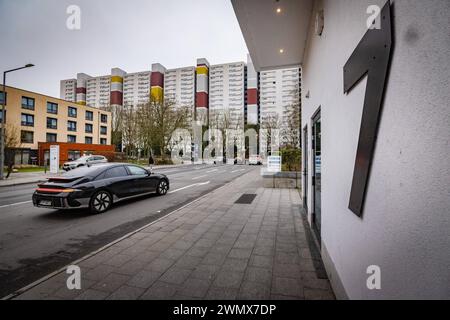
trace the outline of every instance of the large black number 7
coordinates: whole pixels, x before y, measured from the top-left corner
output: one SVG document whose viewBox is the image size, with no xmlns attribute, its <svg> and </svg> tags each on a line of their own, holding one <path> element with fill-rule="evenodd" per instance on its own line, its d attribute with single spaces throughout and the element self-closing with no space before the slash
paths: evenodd
<svg viewBox="0 0 450 320">
<path fill-rule="evenodd" d="M 374 152 L 379 120 L 390 61 L 390 56 L 392 44 L 392 36 L 390 2 L 389 0 L 381 11 L 379 18 L 381 21 L 381 29 L 369 29 L 360 42 L 345 65 L 344 68 L 344 92 L 349 93 L 356 84 L 367 74 L 367 83 L 357 151 L 352 184 L 349 205 L 349 209 L 361 218 L 363 209 L 366 191 Z"/>
</svg>

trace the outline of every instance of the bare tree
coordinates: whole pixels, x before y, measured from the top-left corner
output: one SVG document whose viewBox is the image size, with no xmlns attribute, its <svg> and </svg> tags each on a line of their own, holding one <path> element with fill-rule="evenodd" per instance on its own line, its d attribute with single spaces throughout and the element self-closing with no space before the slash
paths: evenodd
<svg viewBox="0 0 450 320">
<path fill-rule="evenodd" d="M 284 146 L 289 146 L 293 148 L 300 148 L 300 108 L 299 104 L 293 104 L 288 106 L 287 106 L 283 116 L 284 117 L 283 122 L 282 131 L 281 133 Z"/>
<path fill-rule="evenodd" d="M 122 122 L 121 129 L 122 143 L 126 151 L 128 156 L 132 155 L 136 155 L 136 152 L 140 145 L 139 132 L 139 128 L 136 124 L 138 117 L 138 112 L 132 107 L 122 108 L 121 115 Z"/>
<path fill-rule="evenodd" d="M 139 139 L 144 147 L 148 148 L 148 149 L 152 155 L 157 148 L 163 160 L 165 159 L 166 152 L 171 142 L 172 135 L 176 129 L 189 128 L 189 120 L 191 116 L 191 107 L 181 107 L 177 106 L 174 100 L 166 99 L 157 99 L 153 97 L 150 97 L 149 102 L 140 106 L 137 111 L 136 123 L 138 127 L 138 133 Z"/>
<path fill-rule="evenodd" d="M 122 127 L 124 107 L 119 105 L 105 105 L 99 109 L 107 111 L 111 113 L 111 143 L 116 146 L 116 151 L 123 151 L 119 149 L 122 144 Z"/>
<path fill-rule="evenodd" d="M 265 115 L 261 118 L 261 127 L 260 134 L 262 139 L 264 143 L 261 147 L 264 154 L 271 153 L 272 140 L 275 133 L 279 130 L 281 126 L 281 122 L 279 114 L 277 112 L 273 112 Z"/>
<path fill-rule="evenodd" d="M 20 148 L 21 144 L 21 138 L 18 130 L 16 126 L 5 124 L 5 135 L 4 139 L 5 147 L 5 163 L 8 167 L 7 172 L 6 179 L 8 178 L 13 170 L 15 158 L 15 153 L 17 148 Z"/>
</svg>

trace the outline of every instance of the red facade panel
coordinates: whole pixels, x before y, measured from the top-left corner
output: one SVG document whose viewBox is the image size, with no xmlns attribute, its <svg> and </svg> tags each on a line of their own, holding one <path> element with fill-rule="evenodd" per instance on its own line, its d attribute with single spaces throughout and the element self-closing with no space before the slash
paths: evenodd
<svg viewBox="0 0 450 320">
<path fill-rule="evenodd" d="M 164 76 L 162 73 L 158 72 L 152 72 L 151 75 L 151 85 L 152 87 L 156 86 L 163 87 L 164 85 Z"/>
<path fill-rule="evenodd" d="M 79 94 L 86 94 L 87 90 L 86 92 L 86 88 L 81 87 L 77 87 L 76 89 L 76 93 Z"/>
<path fill-rule="evenodd" d="M 123 93 L 118 91 L 112 91 L 110 94 L 110 103 L 112 104 L 119 105 L 123 105 Z"/>
<path fill-rule="evenodd" d="M 38 161 L 40 166 L 44 165 L 44 157 L 45 151 L 49 151 L 51 145 L 59 145 L 60 149 L 60 165 L 68 161 L 68 155 L 69 151 L 80 151 L 81 153 L 86 152 L 92 152 L 97 155 L 102 155 L 110 159 L 114 154 L 115 150 L 115 145 L 104 145 L 92 144 L 70 143 L 48 143 L 38 142 Z"/>
<path fill-rule="evenodd" d="M 201 108 L 203 107 L 208 108 L 208 94 L 205 92 L 196 92 L 196 106 L 197 108 Z"/>
<path fill-rule="evenodd" d="M 247 104 L 250 105 L 254 105 L 258 104 L 258 90 L 255 88 L 251 88 L 253 89 L 247 89 Z"/>
</svg>

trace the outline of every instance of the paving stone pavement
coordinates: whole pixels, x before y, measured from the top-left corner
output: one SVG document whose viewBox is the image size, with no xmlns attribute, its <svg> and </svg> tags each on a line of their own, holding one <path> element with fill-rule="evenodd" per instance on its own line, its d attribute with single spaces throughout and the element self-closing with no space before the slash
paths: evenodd
<svg viewBox="0 0 450 320">
<path fill-rule="evenodd" d="M 223 187 L 163 218 L 142 230 L 79 263 L 81 270 L 81 290 L 67 290 L 66 281 L 69 275 L 62 272 L 19 295 L 15 299 L 224 299 L 335 299 L 328 280 L 315 270 L 317 256 L 311 253 L 300 210 L 301 202 L 298 191 L 290 189 L 263 189 L 259 170 L 253 170 Z M 251 204 L 234 204 L 243 193 L 258 195 Z"/>
</svg>

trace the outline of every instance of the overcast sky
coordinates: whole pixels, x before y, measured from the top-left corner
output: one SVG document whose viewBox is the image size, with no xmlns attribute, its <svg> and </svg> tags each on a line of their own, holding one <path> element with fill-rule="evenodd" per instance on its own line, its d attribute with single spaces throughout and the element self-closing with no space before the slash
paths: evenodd
<svg viewBox="0 0 450 320">
<path fill-rule="evenodd" d="M 152 63 L 159 62 L 167 68 L 172 68 L 195 65 L 197 58 L 205 57 L 213 64 L 246 60 L 247 49 L 231 4 L 231 0 L 0 0 L 0 72 L 32 62 L 36 67 L 8 74 L 7 84 L 29 90 L 53 96 L 59 97 L 59 81 L 63 79 L 74 78 L 79 71 L 94 76 L 110 74 L 111 67 L 118 67 L 128 72 L 150 70 Z M 66 12 L 69 5 L 77 5 L 81 10 L 81 30 L 70 30 L 65 26 L 69 16 Z"/>
</svg>

